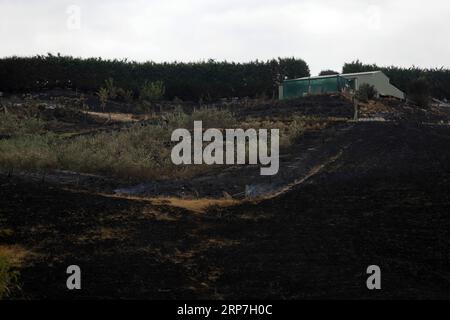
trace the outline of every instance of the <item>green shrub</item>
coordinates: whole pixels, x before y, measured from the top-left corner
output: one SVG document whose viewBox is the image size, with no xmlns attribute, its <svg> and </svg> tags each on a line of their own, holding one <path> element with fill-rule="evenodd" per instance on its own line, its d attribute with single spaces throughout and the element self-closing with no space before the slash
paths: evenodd
<svg viewBox="0 0 450 320">
<path fill-rule="evenodd" d="M 361 101 L 366 102 L 369 100 L 373 100 L 376 96 L 378 92 L 377 91 L 374 86 L 366 83 L 364 83 L 360 85 L 358 90 L 356 92 L 356 98 L 360 100 Z"/>
<path fill-rule="evenodd" d="M 18 272 L 13 270 L 10 262 L 7 256 L 0 254 L 0 300 L 8 297 L 12 290 L 17 287 L 18 277 Z"/>
<path fill-rule="evenodd" d="M 339 72 L 332 70 L 322 70 L 319 74 L 319 76 L 332 75 L 338 75 L 339 73 Z"/>
<path fill-rule="evenodd" d="M 114 100 L 117 96 L 117 90 L 118 90 L 114 84 L 114 82 L 113 78 L 108 78 L 105 82 L 105 86 L 108 93 L 108 97 Z"/>
<path fill-rule="evenodd" d="M 162 99 L 164 95 L 165 91 L 164 83 L 161 81 L 157 81 L 153 82 L 145 81 L 143 85 L 141 87 L 139 95 L 140 100 L 145 101 L 157 101 Z"/>
<path fill-rule="evenodd" d="M 118 88 L 117 91 L 117 97 L 122 101 L 126 103 L 132 103 L 134 98 L 134 94 L 132 90 L 127 90 L 122 88 Z"/>
<path fill-rule="evenodd" d="M 100 104 L 104 113 L 105 109 L 108 100 L 109 94 L 109 92 L 107 88 L 101 87 L 96 94 L 99 98 Z"/>
</svg>

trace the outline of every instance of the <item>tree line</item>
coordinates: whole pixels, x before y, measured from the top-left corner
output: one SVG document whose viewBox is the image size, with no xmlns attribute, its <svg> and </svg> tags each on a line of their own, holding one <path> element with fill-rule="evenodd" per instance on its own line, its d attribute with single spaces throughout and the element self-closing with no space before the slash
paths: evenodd
<svg viewBox="0 0 450 320">
<path fill-rule="evenodd" d="M 92 93 L 97 92 L 104 86 L 107 79 L 113 79 L 116 86 L 121 88 L 129 95 L 139 96 L 141 90 L 147 83 L 162 83 L 164 87 L 164 99 L 171 100 L 177 98 L 188 101 L 204 101 L 235 97 L 277 97 L 278 86 L 284 79 L 310 76 L 310 69 L 304 60 L 295 58 L 280 58 L 264 61 L 254 61 L 243 63 L 210 60 L 197 62 L 168 62 L 158 63 L 150 61 L 141 63 L 127 60 L 107 60 L 100 58 L 79 58 L 48 54 L 29 57 L 8 57 L 0 59 L 0 91 L 14 93 L 38 91 L 57 88 L 77 90 L 81 92 Z M 433 97 L 450 99 L 450 70 L 445 68 L 425 69 L 414 67 L 408 68 L 390 67 L 380 67 L 375 64 L 364 64 L 358 60 L 344 64 L 342 72 L 346 73 L 381 70 L 391 79 L 391 83 L 406 93 L 416 90 L 419 83 Z M 327 69 L 323 74 L 331 74 L 336 72 Z"/>
<path fill-rule="evenodd" d="M 29 57 L 8 57 L 0 59 L 0 91 L 7 92 L 22 92 L 39 91 L 58 88 L 77 90 L 83 92 L 97 92 L 105 83 L 106 79 L 113 79 L 116 86 L 132 92 L 137 95 L 144 84 L 162 82 L 165 88 L 164 99 L 172 99 L 177 98 L 188 101 L 207 100 L 235 97 L 277 96 L 278 85 L 286 78 L 306 77 L 310 75 L 309 67 L 304 60 L 295 58 L 281 58 L 264 61 L 254 61 L 246 63 L 220 62 L 213 60 L 186 63 L 182 62 L 170 62 L 158 63 L 149 61 L 143 63 L 125 60 L 107 60 L 100 58 L 89 58 L 85 59 L 66 56 L 48 54 Z"/>
<path fill-rule="evenodd" d="M 441 99 L 450 99 L 450 69 L 442 68 L 424 69 L 416 67 L 402 68 L 393 66 L 385 67 L 380 67 L 375 64 L 363 64 L 361 61 L 357 60 L 350 63 L 345 63 L 343 67 L 343 73 L 349 73 L 370 71 L 381 70 L 390 78 L 390 82 L 401 90 L 410 95 L 414 95 L 419 90 L 433 97 Z"/>
</svg>

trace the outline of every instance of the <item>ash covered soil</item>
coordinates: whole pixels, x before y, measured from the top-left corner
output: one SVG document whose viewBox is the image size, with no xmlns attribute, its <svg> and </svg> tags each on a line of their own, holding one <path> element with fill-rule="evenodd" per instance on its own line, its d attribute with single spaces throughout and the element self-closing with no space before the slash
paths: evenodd
<svg viewBox="0 0 450 320">
<path fill-rule="evenodd" d="M 14 293 L 13 298 L 133 298 L 156 299 L 207 298 L 220 299 L 257 298 L 298 299 L 305 298 L 388 298 L 449 299 L 450 290 L 450 127 L 446 125 L 420 124 L 401 121 L 386 122 L 340 122 L 317 133 L 303 136 L 287 158 L 292 170 L 282 164 L 279 174 L 290 177 L 285 188 L 276 194 L 240 202 L 232 206 L 214 206 L 200 211 L 183 208 L 145 198 L 129 198 L 108 193 L 102 194 L 12 177 L 0 176 L 0 244 L 12 247 L 24 257 L 19 269 L 21 289 Z M 80 265 L 82 272 L 82 290 L 68 291 L 66 287 L 66 267 L 73 264 Z M 377 264 L 382 270 L 382 290 L 369 291 L 366 287 L 366 267 Z"/>
</svg>

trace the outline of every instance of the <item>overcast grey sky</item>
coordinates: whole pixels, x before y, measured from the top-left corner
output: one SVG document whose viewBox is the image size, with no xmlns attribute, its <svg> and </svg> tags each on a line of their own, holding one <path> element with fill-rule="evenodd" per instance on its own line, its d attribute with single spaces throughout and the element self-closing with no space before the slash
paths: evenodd
<svg viewBox="0 0 450 320">
<path fill-rule="evenodd" d="M 124 58 L 140 61 L 197 61 L 211 58 L 219 60 L 244 61 L 292 56 L 305 59 L 314 75 L 323 69 L 341 70 L 343 63 L 358 58 L 364 62 L 385 65 L 432 67 L 450 67 L 450 0 L 383 0 L 379 1 L 357 0 L 306 0 L 302 1 L 284 0 L 131 0 L 127 1 L 109 0 L 39 0 L 0 0 L 0 56 L 44 54 L 50 52 L 85 57 Z"/>
</svg>

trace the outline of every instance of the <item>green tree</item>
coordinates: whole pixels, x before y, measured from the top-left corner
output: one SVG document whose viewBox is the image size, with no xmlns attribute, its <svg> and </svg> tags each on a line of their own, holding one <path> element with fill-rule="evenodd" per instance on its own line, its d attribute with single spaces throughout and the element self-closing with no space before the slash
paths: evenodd
<svg viewBox="0 0 450 320">
<path fill-rule="evenodd" d="M 332 70 L 322 70 L 319 74 L 319 76 L 334 75 L 338 75 L 339 73 L 339 72 Z"/>
<path fill-rule="evenodd" d="M 105 80 L 105 86 L 108 93 L 109 98 L 114 100 L 115 99 L 117 98 L 117 94 L 118 88 L 116 88 L 115 84 L 114 86 L 114 82 L 113 78 L 107 78 L 109 79 Z"/>
<path fill-rule="evenodd" d="M 96 93 L 99 98 L 100 104 L 102 108 L 102 111 L 105 112 L 105 108 L 108 101 L 109 93 L 107 88 L 102 87 L 102 88 L 99 89 L 97 93 Z"/>
<path fill-rule="evenodd" d="M 155 81 L 153 82 L 145 81 L 141 88 L 139 97 L 141 101 L 157 101 L 162 99 L 164 95 L 165 91 L 165 87 L 163 82 L 161 81 Z"/>
<path fill-rule="evenodd" d="M 425 69 L 416 67 L 404 68 L 394 67 L 396 66 L 381 67 L 374 64 L 363 64 L 361 61 L 357 60 L 350 63 L 345 63 L 343 67 L 343 73 L 347 73 L 362 72 L 380 70 L 384 72 L 389 77 L 392 84 L 396 86 L 401 90 L 409 93 L 411 84 L 420 78 L 426 79 L 429 91 L 429 95 L 441 99 L 450 99 L 450 69 L 441 68 Z"/>
<path fill-rule="evenodd" d="M 126 104 L 127 108 L 127 112 L 131 111 L 130 110 L 131 105 L 133 102 L 134 98 L 134 94 L 132 90 L 126 90 L 122 88 L 118 88 L 117 93 L 118 97 Z"/>
<path fill-rule="evenodd" d="M 309 76 L 309 68 L 304 60 L 296 58 L 281 58 L 264 61 L 254 61 L 243 63 L 210 60 L 192 63 L 168 62 L 156 63 L 151 61 L 142 63 L 124 60 L 106 60 L 99 58 L 91 58 L 85 59 L 66 56 L 48 54 L 31 57 L 8 57 L 0 59 L 0 89 L 5 92 L 26 92 L 60 88 L 73 89 L 83 93 L 96 92 L 102 87 L 109 89 L 109 99 L 116 99 L 118 88 L 139 92 L 144 81 L 152 82 L 161 81 L 165 84 L 163 98 L 171 100 L 176 96 L 185 101 L 198 101 L 201 96 L 213 100 L 221 98 L 244 97 L 252 97 L 263 94 L 270 96 L 277 90 L 277 86 L 286 77 L 291 78 Z"/>
</svg>

